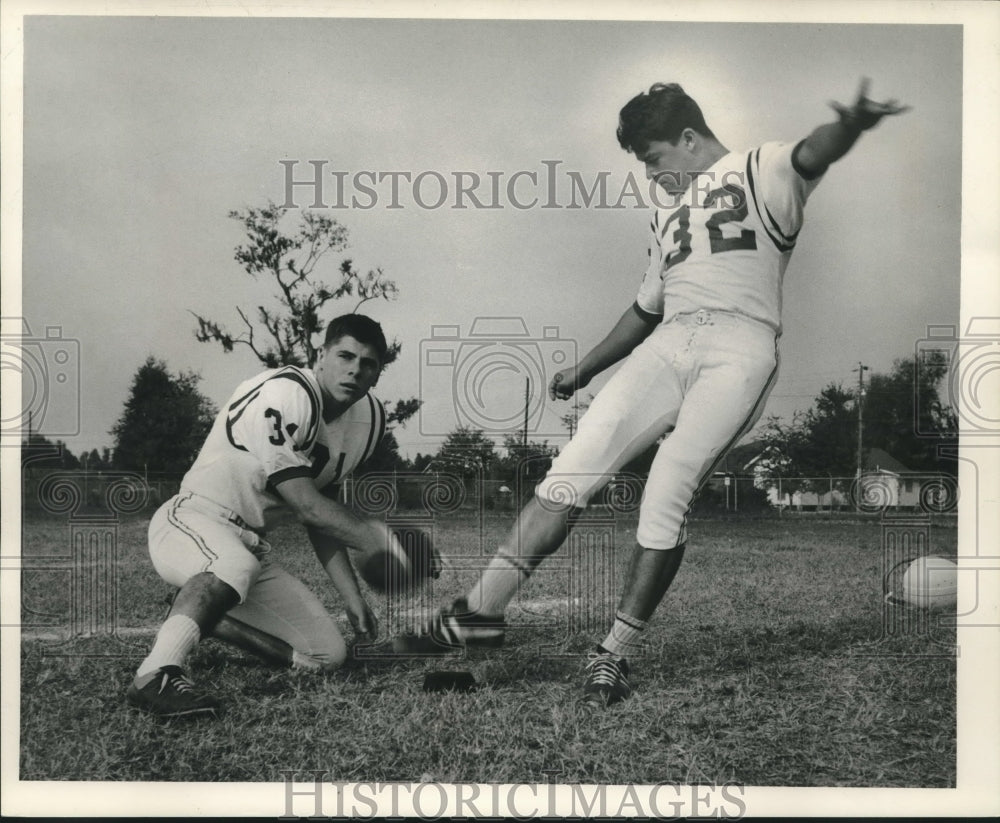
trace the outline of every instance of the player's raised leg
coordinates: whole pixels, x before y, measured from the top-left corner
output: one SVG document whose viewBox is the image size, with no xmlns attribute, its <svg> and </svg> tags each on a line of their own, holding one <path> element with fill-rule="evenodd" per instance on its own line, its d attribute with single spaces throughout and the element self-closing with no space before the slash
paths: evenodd
<svg viewBox="0 0 1000 823">
<path fill-rule="evenodd" d="M 449 606 L 439 611 L 415 633 L 402 635 L 392 640 L 395 653 L 411 655 L 435 655 L 459 651 L 467 645 L 489 648 L 499 647 L 503 644 L 506 626 L 503 616 L 507 605 L 541 562 L 558 549 L 565 539 L 579 510 L 571 506 L 547 503 L 543 505 L 533 498 L 524 508 L 502 544 L 468 595 L 458 599 Z"/>
<path fill-rule="evenodd" d="M 460 650 L 464 645 L 495 646 L 502 644 L 505 608 L 541 562 L 560 547 L 593 494 L 603 487 L 613 473 L 650 446 L 674 424 L 681 394 L 676 374 L 664 365 L 662 355 L 647 343 L 639 347 L 599 393 L 579 423 L 577 434 L 558 456 L 530 502 L 525 506 L 501 547 L 468 595 L 439 612 L 417 633 L 396 638 L 393 648 L 397 653 L 432 654 Z"/>
</svg>

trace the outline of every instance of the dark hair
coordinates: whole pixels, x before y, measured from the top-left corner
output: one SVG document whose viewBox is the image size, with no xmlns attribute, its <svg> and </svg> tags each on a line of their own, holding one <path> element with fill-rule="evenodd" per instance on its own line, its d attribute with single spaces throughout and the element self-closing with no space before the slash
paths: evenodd
<svg viewBox="0 0 1000 823">
<path fill-rule="evenodd" d="M 388 347 L 384 333 L 380 324 L 371 318 L 364 315 L 351 313 L 339 316 L 330 321 L 326 330 L 324 342 L 324 349 L 343 337 L 349 336 L 364 344 L 372 346 L 378 354 L 380 365 L 384 365 Z"/>
<path fill-rule="evenodd" d="M 686 94 L 680 85 L 675 83 L 655 83 L 649 90 L 634 97 L 621 109 L 617 131 L 618 141 L 624 150 L 638 154 L 645 153 L 651 141 L 665 141 L 676 144 L 683 130 L 689 127 L 706 137 L 714 139 L 716 135 L 707 127 L 702 113 L 696 102 Z"/>
</svg>

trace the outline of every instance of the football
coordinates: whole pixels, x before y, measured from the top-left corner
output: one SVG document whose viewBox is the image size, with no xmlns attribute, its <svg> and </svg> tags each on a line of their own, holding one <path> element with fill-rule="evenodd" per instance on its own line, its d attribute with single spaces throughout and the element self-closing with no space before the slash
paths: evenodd
<svg viewBox="0 0 1000 823">
<path fill-rule="evenodd" d="M 440 576 L 441 566 L 440 557 L 433 545 L 431 536 L 426 530 L 412 526 L 387 527 L 384 522 L 372 520 L 368 524 L 382 536 L 382 547 L 364 554 L 358 564 L 358 573 L 371 588 L 377 591 L 397 595 L 420 588 L 430 577 L 436 578 Z"/>
<path fill-rule="evenodd" d="M 905 602 L 916 607 L 933 609 L 942 608 L 955 608 L 957 601 L 957 567 L 955 563 L 943 557 L 932 555 L 917 558 L 908 566 L 903 576 L 899 596 Z"/>
</svg>

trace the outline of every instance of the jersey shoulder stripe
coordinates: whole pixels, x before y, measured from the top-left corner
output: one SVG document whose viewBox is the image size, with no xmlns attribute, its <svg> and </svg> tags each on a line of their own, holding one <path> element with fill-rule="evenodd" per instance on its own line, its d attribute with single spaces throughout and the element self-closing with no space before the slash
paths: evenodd
<svg viewBox="0 0 1000 823">
<path fill-rule="evenodd" d="M 226 429 L 227 437 L 231 445 L 242 451 L 248 451 L 248 449 L 237 441 L 233 433 L 233 428 L 250 405 L 259 395 L 261 387 L 257 386 L 247 394 L 240 398 L 240 400 L 230 405 L 226 421 Z"/>
<path fill-rule="evenodd" d="M 786 242 L 794 245 L 798 235 L 798 230 L 790 235 L 784 232 L 779 223 L 775 218 L 768 207 L 765 201 L 762 205 L 766 214 L 775 230 Z M 760 156 L 761 148 L 757 148 L 754 154 L 754 163 L 758 178 L 760 178 Z"/>
<path fill-rule="evenodd" d="M 776 221 L 768 210 L 766 204 L 762 204 L 758 193 L 759 165 L 759 156 L 760 148 L 748 153 L 746 172 L 751 198 L 758 216 L 768 236 L 780 252 L 790 252 L 794 247 L 798 232 L 790 236 L 785 235 Z"/>
<path fill-rule="evenodd" d="M 359 461 L 359 465 L 371 456 L 384 436 L 387 424 L 387 416 L 382 403 L 369 392 L 366 396 L 370 412 L 370 429 L 367 443 Z"/>
<path fill-rule="evenodd" d="M 260 394 L 265 385 L 271 381 L 290 379 L 305 391 L 310 407 L 306 431 L 302 445 L 293 447 L 297 450 L 309 450 L 315 441 L 320 423 L 322 410 L 322 400 L 318 390 L 300 369 L 294 366 L 286 366 L 266 375 L 250 389 L 230 404 L 227 411 L 226 431 L 230 444 L 239 450 L 248 451 L 234 437 L 233 428 L 246 410 Z"/>
<path fill-rule="evenodd" d="M 310 398 L 310 416 L 306 434 L 304 450 L 308 450 L 315 441 L 322 418 L 322 399 L 318 389 L 305 375 L 301 370 L 293 366 L 288 366 L 271 376 L 268 380 L 277 380 L 288 379 L 304 388 Z"/>
<path fill-rule="evenodd" d="M 308 478 L 313 476 L 312 468 L 307 466 L 292 466 L 278 471 L 268 476 L 267 481 L 268 489 L 276 492 L 278 484 L 286 480 L 297 477 L 303 477 Z"/>
</svg>

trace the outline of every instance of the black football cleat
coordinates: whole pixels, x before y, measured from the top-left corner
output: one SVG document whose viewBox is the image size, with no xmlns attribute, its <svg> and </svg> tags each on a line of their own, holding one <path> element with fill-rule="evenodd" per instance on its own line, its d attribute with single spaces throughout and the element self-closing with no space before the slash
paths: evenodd
<svg viewBox="0 0 1000 823">
<path fill-rule="evenodd" d="M 633 693 L 628 680 L 629 668 L 626 659 L 600 649 L 588 655 L 588 662 L 586 667 L 588 672 L 583 691 L 583 702 L 601 707 L 608 707 L 628 698 Z"/>
<path fill-rule="evenodd" d="M 200 691 L 180 667 L 171 665 L 160 668 L 148 682 L 140 688 L 133 683 L 129 688 L 126 697 L 128 703 L 134 707 L 161 718 L 190 717 L 213 715 L 218 715 L 221 707 L 216 699 Z"/>
<path fill-rule="evenodd" d="M 459 598 L 449 607 L 439 610 L 430 621 L 419 628 L 416 632 L 398 636 L 392 640 L 392 651 L 398 655 L 421 656 L 433 656 L 459 653 L 467 648 L 498 648 L 503 646 L 507 625 L 503 618 L 487 617 L 470 611 L 465 598 Z"/>
</svg>

